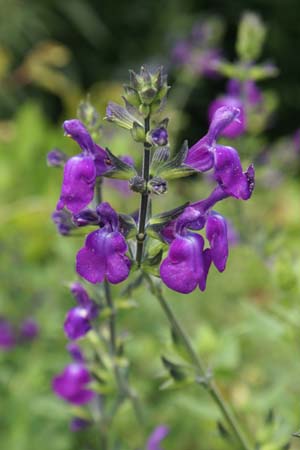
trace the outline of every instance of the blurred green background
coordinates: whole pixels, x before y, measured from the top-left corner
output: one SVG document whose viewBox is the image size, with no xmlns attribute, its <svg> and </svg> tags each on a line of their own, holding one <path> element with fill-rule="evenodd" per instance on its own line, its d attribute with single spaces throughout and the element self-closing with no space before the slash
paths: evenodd
<svg viewBox="0 0 300 450">
<path fill-rule="evenodd" d="M 9 351 L 0 353 L 0 447 L 7 450 L 80 450 L 97 448 L 97 435 L 73 434 L 69 431 L 70 408 L 51 393 L 51 378 L 69 362 L 62 325 L 66 311 L 74 304 L 68 290 L 68 283 L 75 280 L 74 260 L 77 249 L 82 246 L 83 236 L 64 238 L 58 235 L 50 218 L 60 191 L 61 171 L 46 167 L 46 153 L 55 146 L 73 155 L 77 147 L 63 136 L 61 124 L 64 119 L 75 117 L 78 102 L 89 92 L 102 117 L 108 100 L 118 101 L 129 68 L 138 69 L 142 63 L 161 63 L 169 69 L 174 94 L 170 93 L 171 143 L 177 148 L 183 136 L 193 142 L 201 137 L 207 128 L 207 108 L 210 102 L 225 89 L 226 80 L 186 76 L 172 66 L 170 55 L 175 42 L 186 35 L 198 20 L 217 15 L 225 31 L 219 45 L 229 60 L 235 59 L 235 42 L 238 22 L 245 9 L 259 13 L 269 29 L 261 60 L 272 60 L 279 68 L 279 76 L 261 83 L 260 87 L 278 95 L 271 123 L 263 135 L 258 133 L 238 139 L 233 145 L 241 152 L 244 164 L 255 159 L 262 148 L 268 148 L 273 156 L 267 165 L 258 166 L 258 184 L 252 199 L 242 204 L 230 199 L 217 209 L 228 218 L 241 236 L 241 242 L 231 248 L 227 270 L 222 275 L 212 269 L 206 292 L 182 296 L 165 289 L 166 295 L 188 329 L 198 349 L 214 372 L 224 394 L 229 399 L 248 431 L 260 441 L 262 450 L 278 450 L 290 441 L 292 450 L 300 448 L 297 438 L 291 438 L 291 434 L 300 428 L 299 343 L 300 339 L 299 282 L 300 269 L 299 152 L 293 155 L 293 135 L 300 124 L 300 64 L 297 52 L 300 45 L 300 6 L 297 0 L 280 1 L 202 0 L 130 1 L 101 2 L 94 0 L 45 1 L 0 0 L 0 247 L 0 314 L 16 325 L 25 317 L 33 316 L 40 325 L 40 337 L 31 343 L 24 343 Z M 169 353 L 170 338 L 167 324 L 155 299 L 142 288 L 133 293 L 138 308 L 118 314 L 118 330 L 128 333 L 126 353 L 132 363 L 131 381 L 138 391 L 145 406 L 147 422 L 144 430 L 136 423 L 129 404 L 125 404 L 115 420 L 115 432 L 120 434 L 124 449 L 139 448 L 156 425 L 166 423 L 171 431 L 164 445 L 167 450 L 222 450 L 232 446 L 220 438 L 216 426 L 219 414 L 204 391 L 195 386 L 182 390 L 159 390 L 163 370 L 159 356 Z M 178 205 L 189 199 L 198 200 L 209 191 L 204 177 L 170 184 L 168 195 L 155 203 L 156 212 Z M 105 125 L 104 136 L 116 154 L 130 154 L 138 161 L 141 155 L 125 133 Z M 105 188 L 106 198 L 118 211 L 129 212 L 136 208 L 138 200 L 135 196 L 125 199 L 107 184 Z M 270 411 L 274 412 L 274 420 L 270 422 Z M 120 289 L 116 287 L 113 294 L 117 297 Z"/>
</svg>

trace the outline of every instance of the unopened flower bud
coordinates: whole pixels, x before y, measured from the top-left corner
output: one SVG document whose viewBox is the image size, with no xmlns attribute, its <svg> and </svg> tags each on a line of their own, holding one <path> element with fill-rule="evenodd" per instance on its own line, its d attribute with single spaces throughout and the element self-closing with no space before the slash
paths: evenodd
<svg viewBox="0 0 300 450">
<path fill-rule="evenodd" d="M 159 177 L 153 177 L 148 183 L 148 185 L 149 191 L 157 195 L 159 195 L 163 194 L 167 192 L 167 181 Z"/>
<path fill-rule="evenodd" d="M 247 61 L 254 61 L 261 55 L 262 48 L 266 33 L 266 29 L 262 21 L 259 16 L 251 12 L 247 12 L 243 16 L 239 26 L 237 44 L 237 52 L 242 60 Z"/>
<path fill-rule="evenodd" d="M 167 145 L 168 141 L 168 133 L 166 128 L 164 127 L 158 127 L 150 132 L 149 135 L 149 141 L 153 144 L 160 147 L 165 146 Z"/>
<path fill-rule="evenodd" d="M 134 191 L 135 192 L 142 193 L 144 192 L 146 188 L 146 184 L 144 178 L 140 176 L 136 176 L 129 180 L 129 183 L 130 189 Z"/>
<path fill-rule="evenodd" d="M 128 102 L 132 105 L 138 108 L 141 103 L 141 100 L 137 90 L 130 86 L 126 85 L 124 85 L 125 97 Z"/>
<path fill-rule="evenodd" d="M 150 105 L 156 97 L 157 91 L 154 87 L 147 87 L 140 92 L 140 97 L 143 103 L 143 104 Z"/>
<path fill-rule="evenodd" d="M 87 100 L 85 101 L 81 101 L 78 108 L 77 113 L 79 120 L 83 122 L 86 126 L 90 128 L 94 128 L 97 124 L 99 120 L 99 115 L 97 111 L 87 98 Z"/>
</svg>

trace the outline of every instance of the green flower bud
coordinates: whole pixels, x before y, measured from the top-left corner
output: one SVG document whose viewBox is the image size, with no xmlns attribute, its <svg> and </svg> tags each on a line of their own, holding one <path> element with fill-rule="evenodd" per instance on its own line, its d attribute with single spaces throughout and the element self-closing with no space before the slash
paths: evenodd
<svg viewBox="0 0 300 450">
<path fill-rule="evenodd" d="M 248 62 L 252 62 L 256 60 L 260 56 L 265 38 L 266 33 L 266 29 L 260 17 L 253 13 L 247 11 L 242 18 L 239 27 L 236 48 L 239 56 L 241 60 Z"/>
</svg>

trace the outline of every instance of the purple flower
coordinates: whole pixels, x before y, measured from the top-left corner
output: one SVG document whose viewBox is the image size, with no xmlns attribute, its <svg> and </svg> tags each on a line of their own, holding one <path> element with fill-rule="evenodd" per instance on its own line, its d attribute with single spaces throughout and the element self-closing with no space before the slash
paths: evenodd
<svg viewBox="0 0 300 450">
<path fill-rule="evenodd" d="M 178 292 L 186 294 L 192 292 L 198 285 L 201 290 L 205 290 L 206 280 L 210 264 L 210 255 L 207 250 L 204 257 L 204 238 L 198 234 L 187 231 L 186 228 L 195 223 L 201 216 L 200 212 L 193 208 L 187 207 L 176 222 L 176 231 L 175 238 L 171 243 L 168 254 L 161 264 L 160 269 L 160 274 L 163 281 L 168 287 Z"/>
<path fill-rule="evenodd" d="M 88 333 L 92 327 L 91 320 L 97 317 L 98 313 L 98 307 L 94 301 L 90 299 L 87 293 L 83 287 L 78 283 L 74 283 L 71 288 L 71 291 L 75 297 L 78 302 L 79 306 L 77 306 L 68 311 L 64 324 L 64 329 L 65 333 L 69 339 L 74 340 L 78 339 L 82 337 Z"/>
<path fill-rule="evenodd" d="M 216 144 L 216 140 L 224 128 L 236 121 L 239 115 L 239 109 L 234 107 L 221 107 L 213 115 L 209 128 L 208 133 L 189 149 L 185 162 L 188 165 L 196 170 L 203 172 L 212 168 L 214 164 L 214 151 Z"/>
<path fill-rule="evenodd" d="M 16 339 L 14 331 L 12 326 L 5 318 L 1 317 L 0 318 L 0 349 L 7 351 L 14 347 L 16 344 Z"/>
<path fill-rule="evenodd" d="M 73 213 L 77 213 L 89 204 L 93 198 L 96 177 L 102 175 L 111 170 L 112 167 L 111 162 L 106 151 L 94 143 L 90 135 L 82 123 L 76 119 L 64 121 L 64 127 L 66 135 L 70 137 L 76 141 L 82 149 L 82 153 L 69 159 L 65 165 L 63 179 L 61 195 L 56 209 L 60 210 L 65 206 Z"/>
<path fill-rule="evenodd" d="M 83 363 L 74 362 L 68 365 L 61 374 L 57 375 L 53 380 L 52 387 L 56 395 L 62 398 L 68 402 L 75 405 L 81 405 L 85 404 L 89 402 L 95 397 L 95 393 L 87 387 L 92 380 L 91 376 L 88 370 Z"/>
<path fill-rule="evenodd" d="M 38 336 L 39 332 L 39 327 L 36 321 L 32 318 L 27 318 L 22 322 L 20 330 L 21 337 L 22 337 L 27 340 L 32 340 L 36 338 Z"/>
<path fill-rule="evenodd" d="M 62 189 L 60 199 L 57 205 L 57 210 L 61 210 L 65 205 L 72 213 L 77 213 L 91 202 L 93 198 L 96 179 L 96 168 L 94 163 L 94 159 L 90 156 L 80 155 L 70 158 L 67 162 L 64 168 L 64 173 Z"/>
<path fill-rule="evenodd" d="M 152 130 L 150 134 L 153 144 L 159 146 L 163 146 L 167 145 L 168 141 L 168 133 L 166 128 L 164 127 L 159 127 L 153 130 Z"/>
<path fill-rule="evenodd" d="M 130 260 L 125 254 L 127 251 L 127 245 L 124 236 L 118 230 L 119 222 L 117 213 L 111 207 L 108 203 L 104 202 L 98 206 L 97 211 L 104 226 L 98 230 L 93 232 L 87 236 L 84 247 L 77 253 L 76 267 L 77 273 L 90 282 L 95 284 L 102 282 L 106 279 L 111 283 L 115 284 L 123 281 L 128 277 L 130 269 Z"/>
<path fill-rule="evenodd" d="M 222 107 L 227 107 L 236 108 L 240 109 L 239 120 L 232 121 L 225 127 L 221 130 L 220 134 L 226 137 L 230 138 L 234 138 L 239 136 L 245 132 L 246 128 L 246 117 L 244 105 L 242 101 L 238 97 L 227 95 L 214 100 L 211 104 L 209 108 L 208 116 L 210 121 L 218 109 Z"/>
<path fill-rule="evenodd" d="M 201 172 L 214 168 L 214 177 L 226 194 L 236 198 L 246 200 L 251 197 L 254 187 L 254 169 L 253 165 L 249 166 L 246 172 L 243 172 L 238 153 L 234 148 L 222 146 L 216 144 L 216 139 L 228 125 L 236 121 L 239 114 L 239 108 L 225 106 L 217 109 L 212 118 L 207 134 L 189 149 L 188 154 L 184 163 Z"/>
<path fill-rule="evenodd" d="M 82 430 L 86 428 L 91 425 L 91 421 L 79 417 L 75 417 L 71 420 L 70 425 L 70 430 L 73 432 L 77 432 Z"/>
<path fill-rule="evenodd" d="M 167 426 L 163 425 L 158 425 L 160 426 L 156 427 L 150 436 L 147 442 L 146 449 L 149 450 L 162 450 L 161 446 L 160 445 L 162 440 L 166 438 L 166 437 L 169 433 L 169 429 Z"/>
</svg>

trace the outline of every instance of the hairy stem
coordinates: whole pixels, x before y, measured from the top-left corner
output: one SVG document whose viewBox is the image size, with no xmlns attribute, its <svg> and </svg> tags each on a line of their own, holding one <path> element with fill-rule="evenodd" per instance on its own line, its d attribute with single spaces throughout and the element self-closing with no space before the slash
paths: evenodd
<svg viewBox="0 0 300 450">
<path fill-rule="evenodd" d="M 139 214 L 138 226 L 137 243 L 136 260 L 139 267 L 140 267 L 143 255 L 144 242 L 146 237 L 145 232 L 145 226 L 147 217 L 149 196 L 147 185 L 149 178 L 150 165 L 151 149 L 151 144 L 145 142 L 144 145 L 143 164 L 142 175 L 146 183 L 146 189 L 141 195 Z M 147 134 L 150 129 L 150 115 L 144 121 L 145 134 Z"/>
<path fill-rule="evenodd" d="M 179 336 L 197 371 L 197 375 L 205 379 L 204 386 L 207 388 L 208 392 L 219 408 L 238 443 L 241 449 L 246 450 L 252 450 L 251 446 L 244 435 L 233 413 L 230 408 L 226 403 L 221 393 L 216 385 L 208 375 L 208 371 L 202 360 L 197 353 L 196 353 L 188 336 L 184 329 L 176 317 L 172 309 L 164 297 L 161 288 L 155 285 L 149 275 L 147 277 L 148 281 L 152 292 L 158 300 L 171 326 L 178 336 Z"/>
</svg>

